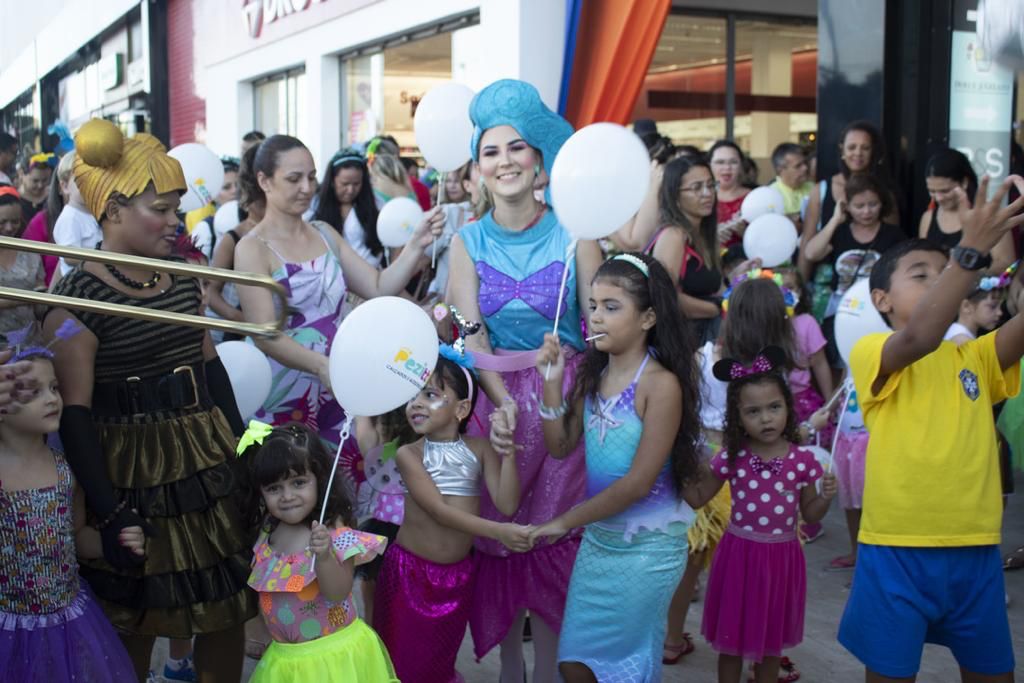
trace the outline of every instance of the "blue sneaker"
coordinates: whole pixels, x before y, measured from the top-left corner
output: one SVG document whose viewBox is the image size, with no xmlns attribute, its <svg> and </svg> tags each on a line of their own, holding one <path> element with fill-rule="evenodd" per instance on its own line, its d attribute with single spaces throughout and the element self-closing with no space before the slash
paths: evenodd
<svg viewBox="0 0 1024 683">
<path fill-rule="evenodd" d="M 180 660 L 181 668 L 172 668 L 169 662 L 164 666 L 163 677 L 166 681 L 174 681 L 195 682 L 197 679 L 193 664 L 192 656 Z"/>
</svg>

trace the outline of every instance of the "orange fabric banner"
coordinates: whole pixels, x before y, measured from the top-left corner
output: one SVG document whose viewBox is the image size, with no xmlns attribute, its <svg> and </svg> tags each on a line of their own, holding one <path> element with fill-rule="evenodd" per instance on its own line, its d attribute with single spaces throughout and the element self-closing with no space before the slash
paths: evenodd
<svg viewBox="0 0 1024 683">
<path fill-rule="evenodd" d="M 624 124 L 628 123 L 671 6 L 671 0 L 583 0 L 566 112 L 566 117 L 577 129 L 595 122 L 608 121 Z"/>
</svg>

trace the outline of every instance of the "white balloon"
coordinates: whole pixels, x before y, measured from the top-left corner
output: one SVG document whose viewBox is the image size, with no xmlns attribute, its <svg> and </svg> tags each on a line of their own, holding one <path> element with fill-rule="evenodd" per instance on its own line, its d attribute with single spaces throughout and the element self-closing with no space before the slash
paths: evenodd
<svg viewBox="0 0 1024 683">
<path fill-rule="evenodd" d="M 764 267 L 772 268 L 782 264 L 791 259 L 800 238 L 792 221 L 785 216 L 769 213 L 763 215 L 756 219 L 747 227 L 743 237 L 743 246 L 748 259 L 760 258 Z"/>
<path fill-rule="evenodd" d="M 329 357 L 329 368 L 333 394 L 348 414 L 358 416 L 374 416 L 383 414 L 408 402 L 422 389 L 435 367 L 438 355 L 438 341 L 435 324 L 426 312 L 411 301 L 397 297 L 387 296 L 373 299 L 355 308 L 344 320 L 335 335 Z"/>
<path fill-rule="evenodd" d="M 228 341 L 217 344 L 216 349 L 229 377 L 241 417 L 246 421 L 260 409 L 270 394 L 272 383 L 272 368 L 265 354 L 254 345 L 243 341 Z"/>
<path fill-rule="evenodd" d="M 239 209 L 237 200 L 232 200 L 219 207 L 214 216 L 213 224 L 215 234 L 219 237 L 238 226 L 240 222 L 238 213 Z"/>
<path fill-rule="evenodd" d="M 835 318 L 835 337 L 839 352 L 845 363 L 849 366 L 850 354 L 857 341 L 867 334 L 892 331 L 871 301 L 869 279 L 865 277 L 860 279 L 846 291 L 840 301 Z"/>
<path fill-rule="evenodd" d="M 762 215 L 771 214 L 784 215 L 784 198 L 779 190 L 770 186 L 763 186 L 754 189 L 746 195 L 742 203 L 740 212 L 741 216 L 746 222 L 751 223 Z"/>
<path fill-rule="evenodd" d="M 563 145 L 552 165 L 550 185 L 552 203 L 559 221 L 577 239 L 599 239 L 610 235 L 636 214 L 648 190 L 650 177 L 650 161 L 646 148 L 637 135 L 620 125 L 606 122 L 589 125 L 574 133 Z"/>
<path fill-rule="evenodd" d="M 416 143 L 428 164 L 441 172 L 455 171 L 470 159 L 470 151 L 474 127 L 469 114 L 470 104 L 474 95 L 473 91 L 464 85 L 452 82 L 433 87 L 417 105 L 414 120 L 414 128 Z"/>
<path fill-rule="evenodd" d="M 174 148 L 168 152 L 168 155 L 178 160 L 183 170 L 188 189 L 181 199 L 179 210 L 186 212 L 200 208 L 209 204 L 220 190 L 223 183 L 223 166 L 217 155 L 205 146 L 197 143 L 187 143 Z"/>
<path fill-rule="evenodd" d="M 407 197 L 397 197 L 388 201 L 382 208 L 378 216 L 377 225 L 378 238 L 385 247 L 401 247 L 408 242 L 417 226 L 423 221 L 424 213 L 417 202 Z"/>
</svg>

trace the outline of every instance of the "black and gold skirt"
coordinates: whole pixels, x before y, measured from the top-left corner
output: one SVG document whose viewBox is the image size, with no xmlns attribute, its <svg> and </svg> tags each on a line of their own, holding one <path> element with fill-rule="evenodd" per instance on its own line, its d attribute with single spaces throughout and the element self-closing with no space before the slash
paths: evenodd
<svg viewBox="0 0 1024 683">
<path fill-rule="evenodd" d="M 220 409 L 203 407 L 187 411 L 165 411 L 121 419 L 100 418 L 96 424 L 106 456 L 109 473 L 119 499 L 138 512 L 156 531 L 146 539 L 144 565 L 130 569 L 115 568 L 103 560 L 83 560 L 80 572 L 93 589 L 110 621 L 117 629 L 130 634 L 188 638 L 193 635 L 224 630 L 256 616 L 256 595 L 248 587 L 252 542 L 246 526 L 243 507 L 247 498 L 245 477 L 235 456 L 235 439 Z"/>
</svg>

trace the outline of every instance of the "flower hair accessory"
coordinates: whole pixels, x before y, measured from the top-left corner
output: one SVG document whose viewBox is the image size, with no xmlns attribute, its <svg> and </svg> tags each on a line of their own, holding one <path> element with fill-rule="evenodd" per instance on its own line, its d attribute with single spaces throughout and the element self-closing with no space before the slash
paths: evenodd
<svg viewBox="0 0 1024 683">
<path fill-rule="evenodd" d="M 33 357 L 42 357 L 53 360 L 54 354 L 50 347 L 58 341 L 68 340 L 80 332 L 82 328 L 73 319 L 69 318 L 62 323 L 55 332 L 53 341 L 44 346 L 28 343 L 36 330 L 36 323 L 32 322 L 25 327 L 11 332 L 6 335 L 7 345 L 16 349 L 8 364 Z"/>
<path fill-rule="evenodd" d="M 642 259 L 633 254 L 627 253 L 623 253 L 615 256 L 610 260 L 624 261 L 631 264 L 641 271 L 645 277 L 649 278 L 649 267 Z"/>
<path fill-rule="evenodd" d="M 768 374 L 785 365 L 785 353 L 780 347 L 768 346 L 761 350 L 749 365 L 734 359 L 722 359 L 713 365 L 713 375 L 722 382 L 729 382 L 745 378 Z"/>
<path fill-rule="evenodd" d="M 256 420 L 250 420 L 247 429 L 240 439 L 236 448 L 236 455 L 241 456 L 249 448 L 255 445 L 262 445 L 267 437 L 273 432 L 273 427 L 266 423 Z"/>
<path fill-rule="evenodd" d="M 1006 268 L 999 276 L 982 277 L 976 288 L 976 292 L 984 291 L 987 292 L 1008 287 L 1012 281 L 1022 261 L 1018 260 Z"/>
<path fill-rule="evenodd" d="M 728 313 L 728 304 L 729 298 L 735 288 L 744 281 L 751 279 L 768 279 L 775 283 L 782 293 L 785 302 L 787 315 L 792 318 L 794 316 L 795 308 L 799 302 L 799 295 L 784 285 L 782 274 L 769 269 L 755 268 L 734 278 L 723 294 L 722 311 Z"/>
</svg>

